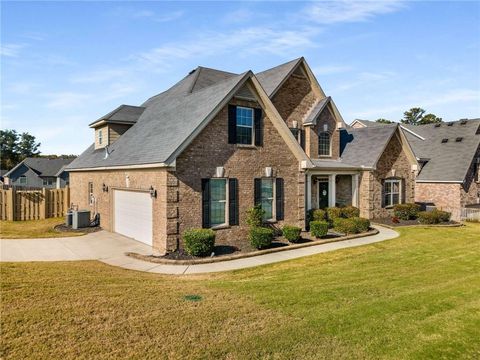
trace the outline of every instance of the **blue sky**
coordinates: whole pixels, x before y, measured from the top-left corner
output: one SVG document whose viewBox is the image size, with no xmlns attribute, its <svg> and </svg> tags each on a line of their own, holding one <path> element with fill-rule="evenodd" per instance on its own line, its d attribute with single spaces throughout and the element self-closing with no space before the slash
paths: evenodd
<svg viewBox="0 0 480 360">
<path fill-rule="evenodd" d="M 30 132 L 39 139 L 42 153 L 81 153 L 94 139 L 88 124 L 121 104 L 139 105 L 147 98 L 166 89 L 199 65 L 237 72 L 248 70 L 260 71 L 304 55 L 327 95 L 332 96 L 345 120 L 349 122 L 356 118 L 375 119 L 382 117 L 399 121 L 404 111 L 414 106 L 420 106 L 446 120 L 480 116 L 480 3 L 476 1 L 391 1 L 282 2 L 1 2 L 1 127 Z"/>
</svg>

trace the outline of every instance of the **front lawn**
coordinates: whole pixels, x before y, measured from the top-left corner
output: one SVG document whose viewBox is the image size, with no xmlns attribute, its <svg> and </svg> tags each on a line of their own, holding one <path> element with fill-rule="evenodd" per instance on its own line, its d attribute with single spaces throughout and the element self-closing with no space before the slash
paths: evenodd
<svg viewBox="0 0 480 360">
<path fill-rule="evenodd" d="M 385 242 L 327 253 L 281 263 L 228 273 L 185 277 L 173 277 L 129 271 L 95 262 L 33 263 L 1 264 L 2 308 L 1 325 L 2 333 L 0 358 L 152 358 L 303 359 L 412 358 L 423 359 L 456 358 L 473 359 L 480 356 L 480 224 L 469 224 L 461 228 L 401 228 L 401 237 Z M 188 295 L 200 295 L 201 299 L 194 297 L 184 298 Z"/>
<path fill-rule="evenodd" d="M 47 218 L 49 219 L 22 221 L 0 221 L 0 238 L 5 239 L 41 238 L 66 237 L 84 235 L 82 232 L 60 232 L 55 230 L 54 227 L 64 222 L 64 218 Z"/>
</svg>

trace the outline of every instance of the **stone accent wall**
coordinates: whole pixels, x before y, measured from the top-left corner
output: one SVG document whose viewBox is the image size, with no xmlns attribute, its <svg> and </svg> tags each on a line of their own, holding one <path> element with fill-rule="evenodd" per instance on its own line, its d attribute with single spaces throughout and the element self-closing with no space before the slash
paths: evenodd
<svg viewBox="0 0 480 360">
<path fill-rule="evenodd" d="M 100 214 L 101 227 L 109 231 L 113 231 L 113 202 L 115 189 L 121 189 L 123 190 L 134 189 L 149 191 L 150 186 L 157 190 L 157 198 L 152 200 L 153 218 L 153 248 L 159 253 L 164 253 L 167 249 L 175 246 L 175 238 L 171 239 L 171 243 L 167 244 L 167 208 L 170 212 L 172 205 L 171 192 L 167 195 L 167 186 L 171 181 L 171 177 L 166 169 L 158 169 L 132 170 L 118 170 L 83 172 L 70 172 L 70 194 L 72 204 L 77 205 L 79 209 L 87 209 Z M 93 182 L 93 193 L 97 203 L 93 206 L 89 205 L 88 183 Z M 103 192 L 102 188 L 104 183 L 109 188 L 109 192 Z"/>
<path fill-rule="evenodd" d="M 360 204 L 361 216 L 373 219 L 391 216 L 393 212 L 392 209 L 382 208 L 382 180 L 392 177 L 392 169 L 396 170 L 394 176 L 405 179 L 405 197 L 404 202 L 411 203 L 415 201 L 415 175 L 411 168 L 412 163 L 408 158 L 406 152 L 402 150 L 402 145 L 399 137 L 395 134 L 390 141 L 377 164 L 377 169 L 372 171 L 364 171 L 360 177 Z"/>
<path fill-rule="evenodd" d="M 338 205 L 345 206 L 352 205 L 352 175 L 336 175 L 336 202 Z"/>
<path fill-rule="evenodd" d="M 264 129 L 263 146 L 259 147 L 228 144 L 228 107 L 225 107 L 176 160 L 176 176 L 179 182 L 178 187 L 179 198 L 178 207 L 178 221 L 180 244 L 181 246 L 181 233 L 188 229 L 202 227 L 201 179 L 215 177 L 216 167 L 224 166 L 225 176 L 238 179 L 239 193 L 239 226 L 232 226 L 217 231 L 217 241 L 225 244 L 234 243 L 236 238 L 247 236 L 246 211 L 254 206 L 254 178 L 260 178 L 265 176 L 265 167 L 272 167 L 274 177 L 280 177 L 284 179 L 285 206 L 285 220 L 275 224 L 279 226 L 286 224 L 304 227 L 304 187 L 305 177 L 303 172 L 299 171 L 299 162 L 287 147 L 283 139 L 269 119 L 264 117 Z M 244 106 L 259 107 L 257 103 L 232 99 L 232 104 Z"/>
</svg>

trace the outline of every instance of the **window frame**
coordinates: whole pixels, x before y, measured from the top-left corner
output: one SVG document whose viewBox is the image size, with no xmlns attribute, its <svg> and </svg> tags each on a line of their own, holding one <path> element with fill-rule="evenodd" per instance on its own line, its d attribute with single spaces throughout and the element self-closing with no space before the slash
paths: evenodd
<svg viewBox="0 0 480 360">
<path fill-rule="evenodd" d="M 18 177 L 18 181 L 20 185 L 28 185 L 28 180 L 27 176 L 23 175 L 22 175 Z M 22 182 L 23 178 L 25 181 L 26 182 Z"/>
<path fill-rule="evenodd" d="M 272 183 L 272 199 L 271 197 L 272 205 L 272 217 L 270 218 L 263 218 L 262 220 L 265 222 L 275 222 L 277 221 L 276 200 L 276 178 L 272 177 L 263 177 L 261 178 L 260 179 L 261 183 L 260 184 L 260 204 L 262 208 L 263 211 L 264 209 L 262 203 L 264 198 L 263 195 L 263 191 L 262 182 L 265 181 L 271 181 Z"/>
<path fill-rule="evenodd" d="M 209 193 L 210 191 L 209 208 L 210 228 L 213 229 L 217 229 L 224 228 L 229 226 L 229 190 L 229 178 L 224 177 L 218 178 L 214 177 L 216 178 L 210 178 L 209 181 L 209 188 L 210 186 Z M 216 180 L 223 180 L 225 184 L 225 197 L 224 204 L 225 202 L 224 218 L 224 222 L 220 224 L 213 224 L 212 221 L 212 182 Z"/>
<path fill-rule="evenodd" d="M 318 134 L 318 156 L 321 157 L 331 157 L 332 155 L 332 143 L 331 139 L 332 135 L 327 131 L 320 131 Z M 321 146 L 321 136 L 325 134 L 328 135 L 328 154 L 321 154 L 320 150 Z"/>
<path fill-rule="evenodd" d="M 384 207 L 387 208 L 392 208 L 396 205 L 402 203 L 402 179 L 398 178 L 390 178 L 384 180 L 383 189 L 383 197 Z M 393 185 L 394 183 L 398 184 L 398 194 L 397 192 L 393 192 Z M 398 196 L 398 202 L 394 204 L 393 197 L 397 194 Z M 391 184 L 390 187 L 390 192 L 387 192 L 387 184 Z M 387 200 L 387 195 L 389 195 L 388 198 L 389 198 L 389 202 L 385 201 Z"/>
<path fill-rule="evenodd" d="M 93 182 L 88 182 L 88 189 L 87 187 L 88 195 L 88 200 L 89 206 L 93 206 L 94 204 L 93 186 Z"/>
<path fill-rule="evenodd" d="M 98 132 L 98 143 L 99 145 L 103 145 L 103 132 L 102 134 L 103 129 L 99 129 Z"/>
<path fill-rule="evenodd" d="M 56 181 L 56 178 L 54 177 L 44 177 L 43 179 L 42 177 L 42 182 L 43 186 L 50 186 L 55 185 Z M 48 180 L 51 180 L 51 183 L 48 182 Z"/>
<path fill-rule="evenodd" d="M 235 130 L 236 136 L 235 143 L 240 146 L 255 146 L 255 108 L 244 106 L 236 106 L 235 112 L 235 124 L 236 132 Z M 250 111 L 252 116 L 251 119 L 252 119 L 251 126 L 242 125 L 238 125 L 238 118 L 239 120 L 238 111 L 240 109 L 246 109 Z M 251 142 L 249 143 L 240 143 L 238 140 L 238 127 L 249 128 L 251 129 Z"/>
</svg>

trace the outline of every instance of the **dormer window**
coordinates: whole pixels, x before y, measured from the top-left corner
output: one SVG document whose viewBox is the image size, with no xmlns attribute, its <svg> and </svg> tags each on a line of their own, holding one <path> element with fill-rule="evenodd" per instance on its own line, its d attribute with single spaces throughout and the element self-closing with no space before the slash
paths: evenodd
<svg viewBox="0 0 480 360">
<path fill-rule="evenodd" d="M 318 152 L 319 156 L 331 156 L 331 137 L 329 133 L 324 131 L 325 132 L 320 132 L 318 136 Z"/>
<path fill-rule="evenodd" d="M 99 130 L 98 131 L 98 144 L 101 145 L 102 145 L 103 141 L 103 130 L 101 129 Z"/>
</svg>

